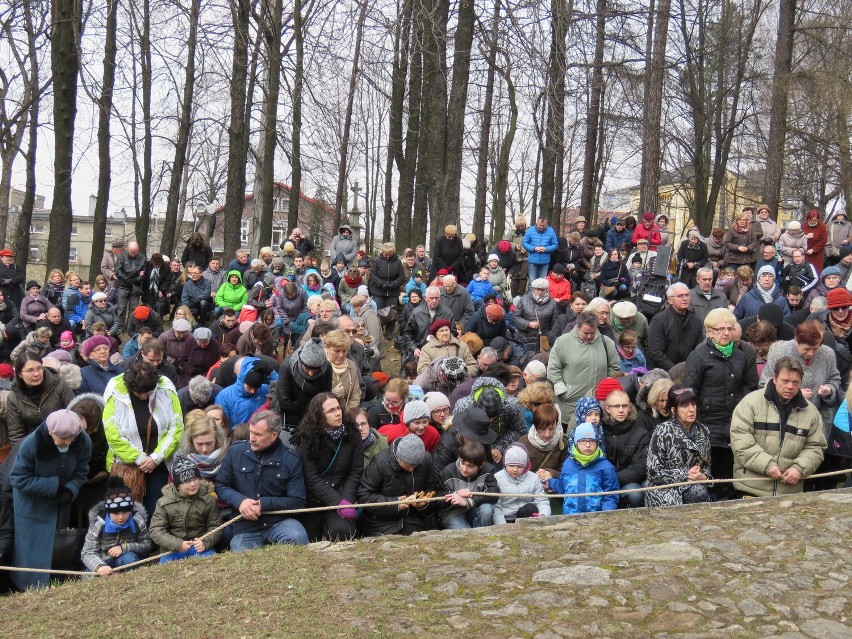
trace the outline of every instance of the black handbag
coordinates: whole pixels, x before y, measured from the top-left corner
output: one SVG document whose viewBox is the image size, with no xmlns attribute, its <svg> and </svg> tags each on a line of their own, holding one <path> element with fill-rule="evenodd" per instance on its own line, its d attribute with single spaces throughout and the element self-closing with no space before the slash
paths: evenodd
<svg viewBox="0 0 852 639">
<path fill-rule="evenodd" d="M 57 530 L 55 534 L 51 567 L 60 570 L 80 570 L 82 565 L 81 554 L 85 540 L 87 530 L 83 528 L 67 528 Z"/>
</svg>

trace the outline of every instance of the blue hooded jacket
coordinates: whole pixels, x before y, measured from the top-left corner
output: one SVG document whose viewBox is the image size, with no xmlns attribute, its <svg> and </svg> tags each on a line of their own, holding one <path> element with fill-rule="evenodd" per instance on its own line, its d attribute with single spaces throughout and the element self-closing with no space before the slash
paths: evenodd
<svg viewBox="0 0 852 639">
<path fill-rule="evenodd" d="M 235 382 L 221 391 L 217 396 L 216 401 L 222 407 L 232 426 L 247 422 L 253 413 L 257 411 L 264 402 L 269 391 L 269 385 L 265 383 L 252 394 L 246 392 L 244 385 L 246 376 L 262 361 L 254 357 L 246 357 L 242 362 L 240 372 Z M 278 377 L 277 371 L 271 371 L 268 376 L 268 381 L 276 381 Z"/>
<path fill-rule="evenodd" d="M 598 458 L 584 466 L 574 460 L 573 455 L 568 457 L 564 463 L 559 478 L 549 480 L 549 488 L 559 494 L 579 494 L 620 490 L 620 486 L 615 468 L 602 452 Z M 608 496 L 584 497 L 578 498 L 566 496 L 563 500 L 563 514 L 573 514 L 613 510 L 617 509 L 619 498 L 618 494 Z"/>
</svg>

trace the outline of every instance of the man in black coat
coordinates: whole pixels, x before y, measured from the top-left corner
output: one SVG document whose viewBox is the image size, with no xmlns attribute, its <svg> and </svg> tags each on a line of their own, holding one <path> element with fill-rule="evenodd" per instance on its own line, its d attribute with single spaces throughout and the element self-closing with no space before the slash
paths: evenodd
<svg viewBox="0 0 852 639">
<path fill-rule="evenodd" d="M 647 477 L 647 456 L 651 433 L 651 429 L 644 416 L 639 414 L 636 408 L 631 402 L 626 392 L 617 390 L 611 392 L 606 399 L 602 419 L 606 456 L 616 469 L 620 487 L 624 489 L 640 488 Z M 639 507 L 644 506 L 644 492 L 624 494 L 620 501 L 620 506 Z"/>
<path fill-rule="evenodd" d="M 435 320 L 444 319 L 450 322 L 452 327 L 455 327 L 452 310 L 442 301 L 441 290 L 437 287 L 429 286 L 424 296 L 424 303 L 420 304 L 413 312 L 406 325 L 402 330 L 402 340 L 405 350 L 412 352 L 414 357 L 419 357 L 421 347 L 425 344 L 429 334 L 429 329 Z"/>
<path fill-rule="evenodd" d="M 433 260 L 432 267 L 435 274 L 442 269 L 446 269 L 448 272 L 453 273 L 459 268 L 463 257 L 463 249 L 461 240 L 458 237 L 457 227 L 451 224 L 446 226 L 444 230 L 444 234 L 436 239 L 433 254 Z"/>
<path fill-rule="evenodd" d="M 281 365 L 276 390 L 280 413 L 286 430 L 292 431 L 296 429 L 311 400 L 321 392 L 330 392 L 332 387 L 332 371 L 321 342 L 318 338 L 313 338 L 292 353 Z"/>
<path fill-rule="evenodd" d="M 36 323 L 35 328 L 48 327 L 51 331 L 50 343 L 55 348 L 59 346 L 61 333 L 65 331 L 73 331 L 69 321 L 63 317 L 59 309 L 54 307 L 47 310 L 47 318 Z"/>
<path fill-rule="evenodd" d="M 116 283 L 118 291 L 117 311 L 122 327 L 127 317 L 127 308 L 129 303 L 131 312 L 139 304 L 141 295 L 144 289 L 144 283 L 147 258 L 140 250 L 137 242 L 129 242 L 126 251 L 119 255 L 115 264 Z"/>
<path fill-rule="evenodd" d="M 12 300 L 18 308 L 24 295 L 22 287 L 25 278 L 25 274 L 15 263 L 15 253 L 9 249 L 3 249 L 0 253 L 0 291 L 2 291 L 6 300 Z"/>
<path fill-rule="evenodd" d="M 690 297 L 690 290 L 683 282 L 670 285 L 666 292 L 668 304 L 664 310 L 653 317 L 649 325 L 648 338 L 648 352 L 649 366 L 658 367 L 668 371 L 677 364 L 686 361 L 687 357 L 704 338 L 703 326 L 700 320 L 689 311 Z"/>
</svg>

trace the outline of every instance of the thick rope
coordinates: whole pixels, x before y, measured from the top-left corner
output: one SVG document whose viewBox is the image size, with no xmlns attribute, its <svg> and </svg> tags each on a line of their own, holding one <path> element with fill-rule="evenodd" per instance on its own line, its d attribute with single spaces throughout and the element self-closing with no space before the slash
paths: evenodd
<svg viewBox="0 0 852 639">
<path fill-rule="evenodd" d="M 712 479 L 681 482 L 657 486 L 651 486 L 611 491 L 560 494 L 544 493 L 545 497 L 560 499 L 620 495 L 641 492 L 641 493 L 704 484 L 724 484 L 737 482 L 746 483 L 772 481 L 780 481 L 769 477 L 753 477 L 734 479 Z M 402 500 L 360 504 L 325 506 L 264 512 L 261 516 L 272 515 L 291 515 L 321 512 L 350 508 L 355 509 L 419 503 L 427 503 L 439 501 L 446 501 L 444 496 L 427 498 L 416 498 L 412 497 Z M 94 572 L 46 569 L 0 566 L 0 571 L 46 573 L 71 576 L 102 576 Z M 112 569 L 113 573 L 124 571 L 152 562 L 172 553 L 166 552 L 146 558 Z M 486 496 L 491 497 L 495 495 L 518 498 L 539 498 L 543 493 L 503 493 L 471 492 L 471 496 Z M 201 539 L 210 536 L 243 519 L 244 515 L 240 514 L 202 535 Z M 847 469 L 811 475 L 802 479 L 813 479 L 852 474 L 852 469 Z"/>
</svg>

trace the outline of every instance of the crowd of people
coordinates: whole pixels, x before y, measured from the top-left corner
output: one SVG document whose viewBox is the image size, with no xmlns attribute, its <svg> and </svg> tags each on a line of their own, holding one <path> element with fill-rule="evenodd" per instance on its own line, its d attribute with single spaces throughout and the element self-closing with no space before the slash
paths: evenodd
<svg viewBox="0 0 852 639">
<path fill-rule="evenodd" d="M 82 530 L 80 560 L 85 570 L 105 576 L 160 549 L 161 562 L 265 545 L 505 524 L 521 518 L 670 505 L 833 488 L 843 477 L 806 479 L 817 473 L 847 468 L 851 450 L 847 393 L 852 337 L 852 226 L 840 212 L 825 225 L 816 211 L 780 230 L 763 207 L 743 209 L 728 230 L 716 229 L 706 238 L 691 228 L 665 265 L 657 256 L 674 239 L 665 216 L 615 217 L 592 229 L 582 217 L 564 238 L 540 218 L 530 228 L 523 217 L 489 250 L 483 240 L 447 225 L 430 250 L 383 243 L 376 257 L 368 256 L 344 224 L 323 252 L 296 227 L 278 249 L 263 247 L 255 259 L 241 249 L 226 264 L 197 232 L 191 235 L 180 260 L 156 253 L 146 258 L 137 243 L 115 239 L 93 284 L 74 272 L 51 271 L 44 285 L 25 278 L 8 249 L 0 251 L 0 477 L 0 564 L 48 571 L 60 529 Z M 13 587 L 20 589 L 48 584 L 49 572 L 10 572 Z M 652 279 L 664 279 L 664 299 L 653 313 L 640 305 Z M 620 495 L 572 496 L 654 487 Z M 391 370 L 391 347 L 399 351 L 399 371 Z M 319 506 L 330 507 L 325 512 L 280 513 Z"/>
</svg>

